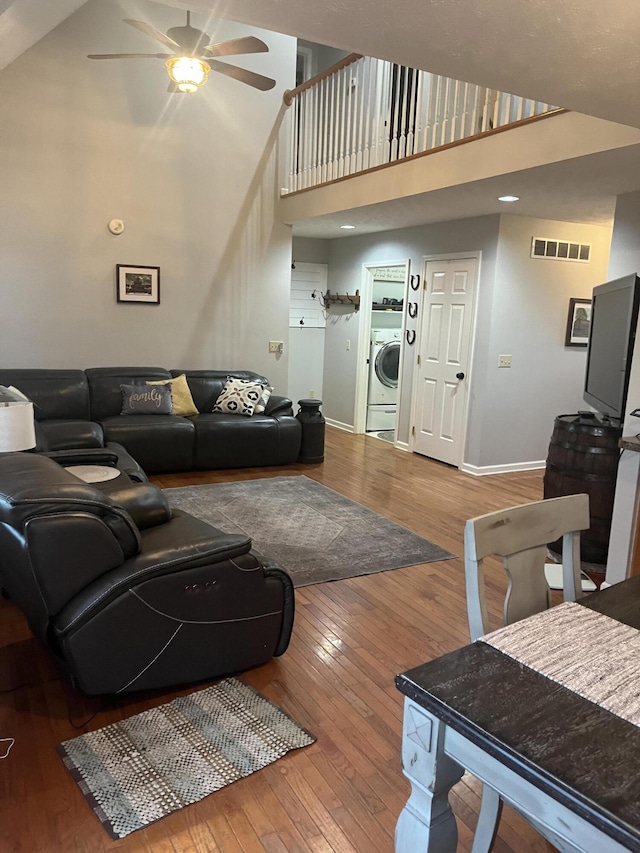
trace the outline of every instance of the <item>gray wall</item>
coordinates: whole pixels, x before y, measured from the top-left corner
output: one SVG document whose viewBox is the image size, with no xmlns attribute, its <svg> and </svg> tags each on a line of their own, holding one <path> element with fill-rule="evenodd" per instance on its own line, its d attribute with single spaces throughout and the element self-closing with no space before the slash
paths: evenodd
<svg viewBox="0 0 640 853">
<path fill-rule="evenodd" d="M 294 236 L 292 240 L 292 259 L 299 262 L 324 264 L 328 264 L 331 241 L 326 240 L 298 237 Z"/>
<path fill-rule="evenodd" d="M 474 365 L 478 382 L 473 384 L 473 420 L 470 424 L 468 463 L 479 466 L 545 461 L 555 416 L 587 408 L 582 398 L 587 348 L 564 347 L 565 333 L 570 297 L 590 298 L 592 288 L 606 279 L 612 228 L 507 215 L 501 217 L 494 289 L 488 339 L 478 333 L 478 342 L 484 341 L 482 356 L 478 352 Z M 532 236 L 554 237 L 593 245 L 589 264 L 530 257 Z M 512 354 L 511 369 L 498 368 L 499 354 Z"/>
<path fill-rule="evenodd" d="M 506 215 L 470 219 L 328 241 L 328 246 L 318 246 L 315 254 L 310 245 L 294 250 L 306 259 L 321 257 L 329 263 L 329 288 L 335 292 L 353 292 L 360 287 L 363 264 L 408 258 L 413 272 L 422 274 L 424 255 L 482 251 L 478 288 L 475 343 L 470 374 L 471 393 L 464 462 L 469 470 L 544 462 L 556 415 L 586 407 L 582 399 L 586 350 L 563 346 L 570 297 L 588 298 L 594 285 L 606 280 L 611 228 Z M 335 305 L 327 315 L 323 392 L 325 416 L 344 425 L 353 426 L 358 343 L 363 315 Z M 558 237 L 593 244 L 590 264 L 530 258 L 532 236 Z M 401 402 L 398 439 L 408 443 L 414 350 L 405 345 L 402 372 L 403 393 Z M 497 368 L 499 354 L 512 354 L 511 369 Z M 409 329 L 419 322 L 408 320 Z"/>
<path fill-rule="evenodd" d="M 329 268 L 329 286 L 332 291 L 353 292 L 360 287 L 363 264 L 406 259 L 410 261 L 411 273 L 422 273 L 424 255 L 483 250 L 483 258 L 480 286 L 484 292 L 491 293 L 498 233 L 499 217 L 493 216 L 395 230 L 381 233 L 331 240 Z M 326 416 L 347 424 L 353 424 L 359 323 L 361 315 L 345 309 L 335 308 L 331 310 L 331 322 L 327 322 L 327 335 L 325 351 L 324 409 Z M 410 394 L 413 376 L 413 349 L 405 345 L 402 369 L 402 393 L 397 440 L 408 442 L 410 423 Z M 479 316 L 480 330 L 487 326 L 489 319 L 487 312 L 480 311 Z M 416 328 L 418 321 L 408 319 L 407 328 Z M 346 351 L 346 339 L 351 340 L 351 349 Z M 412 302 L 420 294 L 412 292 Z"/>
<path fill-rule="evenodd" d="M 344 57 L 349 52 L 335 48 L 300 39 L 296 44 L 311 51 L 311 66 L 310 71 L 312 77 L 330 67 Z"/>
<path fill-rule="evenodd" d="M 280 392 L 286 391 L 287 357 L 268 355 L 268 339 L 288 341 L 290 230 L 274 218 L 277 195 L 277 139 L 283 112 L 281 91 L 294 85 L 296 39 L 227 22 L 207 27 L 214 40 L 256 33 L 270 45 L 271 53 L 239 59 L 237 63 L 277 79 L 277 87 L 265 94 L 213 72 L 206 87 L 195 95 L 169 95 L 163 61 L 89 61 L 86 53 L 157 51 L 159 45 L 121 21 L 126 17 L 149 20 L 162 31 L 184 22 L 183 11 L 145 2 L 93 0 L 0 74 L 0 181 L 3 203 L 0 208 L 1 312 L 0 362 L 5 366 L 79 367 L 129 363 L 184 367 L 249 368 L 266 373 Z M 114 273 L 116 263 L 161 266 L 161 305 L 117 304 Z M 125 233 L 113 237 L 105 226 L 114 217 L 125 221 Z"/>
</svg>

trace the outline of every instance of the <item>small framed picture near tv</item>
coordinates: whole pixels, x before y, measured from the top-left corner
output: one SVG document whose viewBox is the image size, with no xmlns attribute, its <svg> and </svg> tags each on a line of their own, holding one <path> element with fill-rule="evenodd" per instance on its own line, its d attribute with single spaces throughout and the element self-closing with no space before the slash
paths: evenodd
<svg viewBox="0 0 640 853">
<path fill-rule="evenodd" d="M 160 268 L 137 265 L 116 265 L 117 297 L 117 302 L 130 302 L 160 304 Z"/>
<path fill-rule="evenodd" d="M 565 346 L 574 347 L 587 347 L 588 343 L 591 321 L 591 307 L 592 301 L 588 299 L 571 298 L 569 302 L 569 309 L 567 321 L 565 340 Z"/>
</svg>

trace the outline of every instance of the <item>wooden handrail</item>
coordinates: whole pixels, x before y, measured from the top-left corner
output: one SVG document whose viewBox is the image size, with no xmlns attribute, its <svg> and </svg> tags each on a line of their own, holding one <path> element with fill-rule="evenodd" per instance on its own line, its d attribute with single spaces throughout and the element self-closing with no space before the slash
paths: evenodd
<svg viewBox="0 0 640 853">
<path fill-rule="evenodd" d="M 336 73 L 349 65 L 362 58 L 362 54 L 351 53 L 321 72 L 315 75 L 308 80 L 291 90 L 284 91 L 283 99 L 286 106 L 290 106 L 293 100 L 297 95 Z"/>
<path fill-rule="evenodd" d="M 390 161 L 336 178 L 281 194 L 281 198 L 288 198 L 292 196 L 310 192 L 321 187 L 325 187 L 406 163 L 439 153 L 462 145 L 489 137 L 548 118 L 570 112 L 569 110 L 562 108 L 556 108 L 551 111 L 533 116 L 476 134 L 395 160 Z"/>
</svg>

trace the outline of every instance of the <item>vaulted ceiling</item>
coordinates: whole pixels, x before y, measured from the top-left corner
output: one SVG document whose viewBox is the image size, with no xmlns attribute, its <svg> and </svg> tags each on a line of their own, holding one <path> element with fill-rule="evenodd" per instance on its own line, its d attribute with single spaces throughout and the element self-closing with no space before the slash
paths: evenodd
<svg viewBox="0 0 640 853">
<path fill-rule="evenodd" d="M 234 0 L 225 5 L 211 0 L 172 0 L 169 5 L 187 7 L 344 49 L 394 61 L 454 78 L 483 85 L 640 128 L 640 53 L 637 46 L 640 29 L 640 4 L 631 0 L 433 0 L 322 0 Z"/>
<path fill-rule="evenodd" d="M 640 53 L 637 42 L 640 31 L 640 4 L 625 0 L 501 0 L 371 0 L 297 0 L 161 0 L 166 5 L 197 11 L 204 15 L 219 16 L 363 54 L 398 61 L 416 68 L 491 87 L 640 128 Z M 5 66 L 83 4 L 83 0 L 0 0 L 0 67 Z"/>
<path fill-rule="evenodd" d="M 622 0 L 459 0 L 324 0 L 236 0 L 154 0 L 176 8 L 189 9 L 202 16 L 221 17 L 347 50 L 395 61 L 421 69 L 519 94 L 589 115 L 640 128 L 640 57 L 636 42 L 640 27 L 640 4 Z M 79 0 L 0 0 L 0 68 L 12 61 L 85 2 Z M 602 222 L 612 212 L 616 193 L 640 189 L 640 146 L 632 146 L 623 159 L 615 155 L 601 158 L 600 167 L 588 204 L 583 205 L 583 219 Z M 566 183 L 556 190 L 558 216 L 551 201 L 558 175 L 547 182 L 539 173 L 530 180 L 531 192 L 538 192 L 536 216 L 542 208 L 540 194 L 546 183 L 549 188 L 548 218 L 563 218 L 580 213 L 580 206 L 566 206 L 572 187 Z M 363 221 L 377 214 L 379 223 L 364 230 L 394 227 L 393 206 L 387 206 L 383 215 L 378 211 L 362 211 Z M 593 174 L 593 163 L 575 166 L 576 184 L 584 195 Z M 464 193 L 454 189 L 451 195 L 451 218 L 456 218 L 456 197 L 464 209 Z M 308 235 L 328 236 L 335 223 L 329 221 L 326 232 L 309 226 Z"/>
</svg>

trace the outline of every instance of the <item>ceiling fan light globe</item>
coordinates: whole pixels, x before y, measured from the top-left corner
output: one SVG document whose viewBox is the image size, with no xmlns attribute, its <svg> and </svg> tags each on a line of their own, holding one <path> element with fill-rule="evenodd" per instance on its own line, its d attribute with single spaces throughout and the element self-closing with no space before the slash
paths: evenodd
<svg viewBox="0 0 640 853">
<path fill-rule="evenodd" d="M 166 65 L 170 78 L 178 87 L 182 92 L 193 93 L 200 87 L 206 83 L 210 70 L 210 66 L 204 61 L 196 57 L 178 56 L 167 60 Z"/>
</svg>

